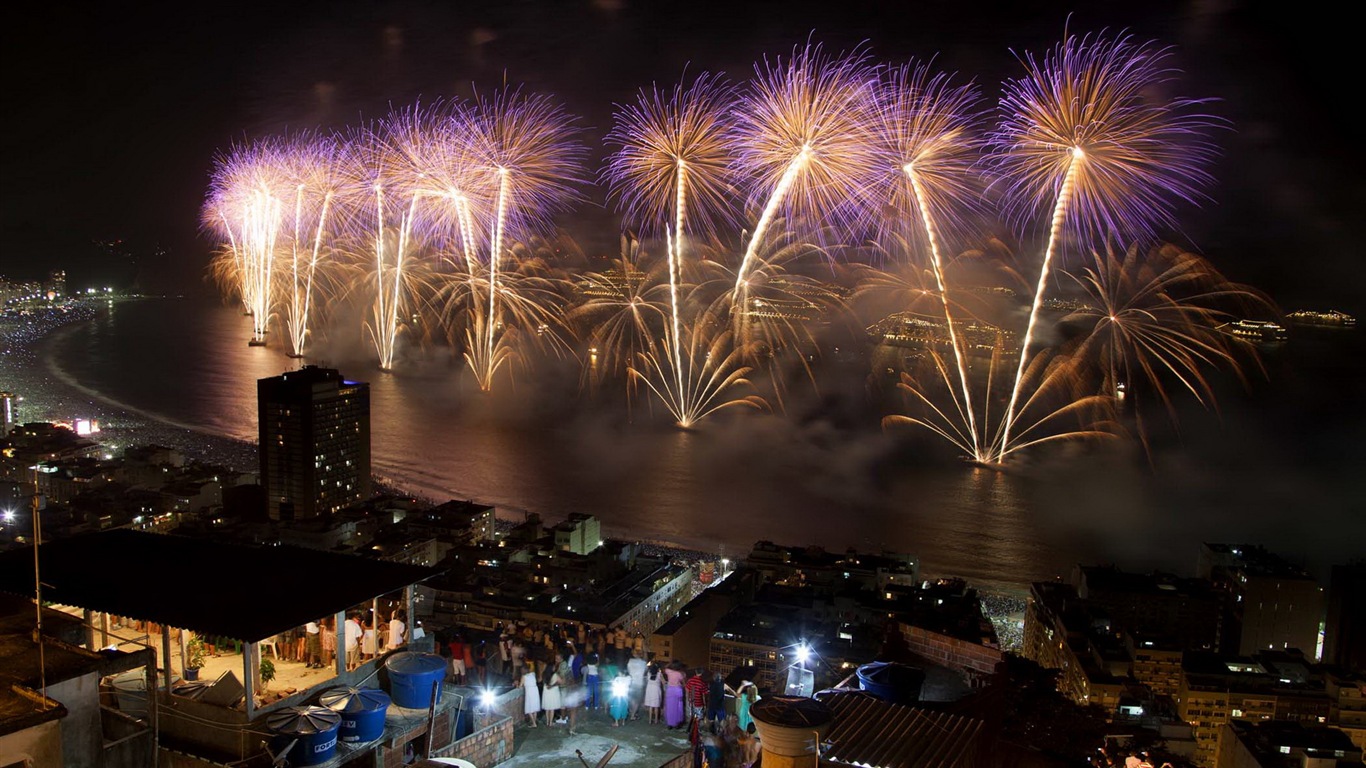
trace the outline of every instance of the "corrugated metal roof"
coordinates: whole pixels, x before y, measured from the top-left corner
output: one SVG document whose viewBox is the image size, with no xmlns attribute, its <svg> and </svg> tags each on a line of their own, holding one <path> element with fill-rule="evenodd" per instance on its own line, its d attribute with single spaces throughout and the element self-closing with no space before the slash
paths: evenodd
<svg viewBox="0 0 1366 768">
<path fill-rule="evenodd" d="M 117 529 L 43 543 L 39 553 L 44 601 L 194 630 L 199 634 L 220 635 L 253 643 L 440 574 L 441 570 L 289 546 L 254 546 L 188 537 Z M 28 597 L 34 594 L 34 559 L 31 547 L 0 553 L 0 591 Z"/>
<path fill-rule="evenodd" d="M 975 764 L 982 722 L 978 720 L 889 703 L 861 693 L 833 693 L 820 697 L 835 713 L 834 722 L 823 744 L 821 758 L 823 764 L 858 766 L 873 768 L 964 768 Z"/>
</svg>

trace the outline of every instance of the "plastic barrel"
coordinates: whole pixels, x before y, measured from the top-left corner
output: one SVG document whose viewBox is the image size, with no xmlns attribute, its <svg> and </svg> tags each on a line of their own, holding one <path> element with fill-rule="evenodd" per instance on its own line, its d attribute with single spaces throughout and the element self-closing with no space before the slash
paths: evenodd
<svg viewBox="0 0 1366 768">
<path fill-rule="evenodd" d="M 456 718 L 456 730 L 455 737 L 457 740 L 465 738 L 473 733 L 474 729 L 474 719 L 475 711 L 468 709 L 457 709 L 452 713 Z"/>
<path fill-rule="evenodd" d="M 286 758 L 291 766 L 309 766 L 323 764 L 334 757 L 342 716 L 327 707 L 312 706 L 286 708 L 270 715 L 267 719 L 267 727 L 276 734 L 272 746 L 274 750 L 282 749 L 291 740 L 298 739 Z"/>
<path fill-rule="evenodd" d="M 115 690 L 119 709 L 133 717 L 142 718 L 147 717 L 146 672 L 141 669 L 135 669 L 110 677 L 109 681 Z M 155 682 L 157 689 L 161 689 L 164 684 L 164 670 L 158 669 Z M 172 674 L 172 690 L 181 679 L 178 674 Z"/>
<path fill-rule="evenodd" d="M 870 693 L 887 702 L 910 705 L 918 702 L 925 678 L 925 672 L 918 668 L 892 662 L 872 662 L 858 667 L 857 674 L 861 689 Z"/>
<path fill-rule="evenodd" d="M 319 698 L 319 704 L 341 714 L 341 723 L 338 733 L 339 740 L 343 743 L 367 743 L 381 737 L 384 730 L 386 713 L 390 703 L 390 696 L 377 688 L 340 687 L 323 692 Z"/>
<path fill-rule="evenodd" d="M 445 658 L 432 654 L 409 652 L 401 652 L 388 657 L 385 663 L 390 682 L 390 694 L 394 705 L 405 708 L 428 708 L 433 700 L 433 684 L 437 684 L 436 695 L 440 696 L 440 685 L 444 680 L 447 668 Z"/>
</svg>

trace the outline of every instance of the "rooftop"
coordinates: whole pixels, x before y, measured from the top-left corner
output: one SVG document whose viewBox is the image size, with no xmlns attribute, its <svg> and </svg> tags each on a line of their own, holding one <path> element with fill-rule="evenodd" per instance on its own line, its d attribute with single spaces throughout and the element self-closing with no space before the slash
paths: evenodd
<svg viewBox="0 0 1366 768">
<path fill-rule="evenodd" d="M 569 734 L 567 724 L 547 728 L 543 721 L 537 728 L 531 728 L 519 722 L 514 733 L 515 753 L 509 760 L 499 763 L 499 768 L 540 768 L 544 766 L 571 766 L 580 765 L 576 751 L 581 752 L 588 765 L 594 765 L 615 745 L 617 750 L 611 761 L 611 766 L 662 766 L 686 752 L 689 746 L 686 730 L 670 731 L 661 724 L 648 724 L 642 711 L 641 720 L 627 721 L 622 727 L 613 727 L 608 712 L 583 710 L 579 713 L 575 736 Z"/>
<path fill-rule="evenodd" d="M 39 555 L 45 601 L 254 642 L 435 576 L 440 570 L 287 546 L 262 547 L 204 539 L 117 529 L 42 544 Z M 31 548 L 0 553 L 0 591 L 26 596 L 34 593 L 34 558 Z"/>
<path fill-rule="evenodd" d="M 836 765 L 877 766 L 884 768 L 951 768 L 976 765 L 977 750 L 983 723 L 976 719 L 889 703 L 863 693 L 851 692 L 825 696 L 820 699 L 835 713 L 833 723 L 824 741 L 821 757 L 822 764 Z"/>
</svg>

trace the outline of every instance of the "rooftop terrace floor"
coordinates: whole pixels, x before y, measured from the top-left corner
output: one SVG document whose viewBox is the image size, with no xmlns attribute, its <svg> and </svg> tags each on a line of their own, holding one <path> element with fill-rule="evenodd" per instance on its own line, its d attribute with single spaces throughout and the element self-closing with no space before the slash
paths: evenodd
<svg viewBox="0 0 1366 768">
<path fill-rule="evenodd" d="M 639 766 L 652 768 L 663 765 L 689 749 L 686 730 L 669 731 L 663 724 L 649 724 L 643 711 L 637 721 L 627 721 L 622 727 L 614 727 L 606 711 L 580 710 L 575 736 L 569 734 L 567 725 L 547 727 L 543 721 L 535 729 L 525 725 L 523 718 L 514 732 L 516 749 L 512 759 L 499 764 L 499 768 L 518 768 L 534 766 L 583 766 L 575 750 L 580 750 L 588 766 L 595 766 L 614 744 L 619 748 L 610 762 L 610 766 Z"/>
</svg>

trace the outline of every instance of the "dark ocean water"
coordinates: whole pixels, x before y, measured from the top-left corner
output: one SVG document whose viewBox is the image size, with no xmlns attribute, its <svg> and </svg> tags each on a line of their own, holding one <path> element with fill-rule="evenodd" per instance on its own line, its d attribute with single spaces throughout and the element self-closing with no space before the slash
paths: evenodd
<svg viewBox="0 0 1366 768">
<path fill-rule="evenodd" d="M 928 575 L 958 575 L 985 587 L 1017 592 L 1031 581 L 1066 573 L 1074 563 L 1115 562 L 1125 568 L 1192 572 L 1200 540 L 1262 543 L 1323 573 L 1330 564 L 1366 554 L 1366 430 L 1361 333 L 1301 330 L 1265 360 L 1268 379 L 1255 374 L 1246 390 L 1230 379 L 1216 412 L 1188 406 L 1180 414 L 1180 435 L 1159 428 L 1151 460 L 1135 449 L 1064 450 L 1023 473 L 1006 474 L 965 465 L 935 443 L 893 441 L 871 419 L 865 424 L 812 411 L 797 419 L 745 412 L 682 433 L 610 396 L 574 397 L 579 382 L 570 370 L 556 383 L 523 380 L 487 396 L 472 391 L 461 364 L 438 358 L 404 362 L 396 373 L 382 373 L 357 353 L 322 352 L 318 361 L 371 384 L 374 472 L 408 491 L 436 499 L 469 498 L 498 505 L 508 515 L 531 510 L 554 520 L 573 511 L 596 514 L 608 534 L 666 541 L 740 556 L 757 540 L 913 553 Z M 43 353 L 54 382 L 103 403 L 111 426 L 153 422 L 244 441 L 256 439 L 256 380 L 298 366 L 276 347 L 248 348 L 249 321 L 233 308 L 186 298 L 117 303 L 90 323 L 69 327 L 50 338 Z"/>
</svg>

